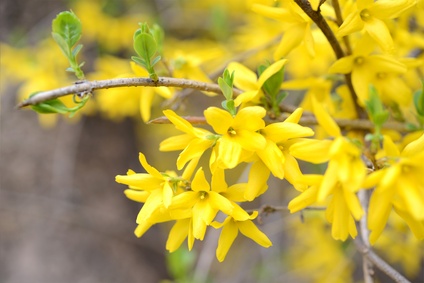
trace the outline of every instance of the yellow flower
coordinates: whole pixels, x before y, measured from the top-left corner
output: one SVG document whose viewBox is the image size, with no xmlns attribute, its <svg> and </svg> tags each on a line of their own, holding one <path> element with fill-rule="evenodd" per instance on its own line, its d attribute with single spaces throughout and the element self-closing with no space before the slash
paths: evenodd
<svg viewBox="0 0 424 283">
<path fill-rule="evenodd" d="M 221 135 L 217 142 L 217 155 L 215 161 L 218 167 L 225 168 L 234 168 L 244 159 L 252 155 L 255 151 L 263 149 L 266 145 L 266 140 L 261 134 L 257 132 L 265 127 L 265 123 L 263 119 L 267 111 L 264 108 L 256 106 L 242 108 L 234 117 L 227 111 L 214 107 L 210 107 L 204 111 L 204 113 L 207 123 L 212 126 L 214 130 L 217 134 Z"/>
<path fill-rule="evenodd" d="M 139 226 L 136 230 L 136 235 L 139 237 L 153 225 L 158 222 L 170 221 L 171 219 L 166 210 L 170 205 L 174 194 L 180 194 L 187 182 L 185 178 L 189 179 L 189 175 L 184 175 L 184 178 L 176 176 L 174 172 L 161 173 L 156 169 L 148 164 L 144 155 L 140 152 L 139 159 L 141 164 L 148 173 L 136 173 L 131 170 L 128 171 L 127 175 L 117 175 L 115 179 L 118 183 L 124 184 L 129 186 L 129 189 L 125 191 L 126 196 L 133 200 L 145 203 L 139 213 L 136 222 Z"/>
<path fill-rule="evenodd" d="M 312 20 L 292 1 L 284 1 L 283 7 L 271 7 L 259 4 L 255 4 L 252 6 L 252 10 L 257 13 L 264 16 L 278 20 L 283 22 L 285 28 L 283 37 L 274 54 L 274 60 L 278 60 L 287 55 L 291 51 L 302 43 L 306 46 L 308 51 L 311 56 L 315 56 L 314 45 L 314 40 L 311 31 Z"/>
<path fill-rule="evenodd" d="M 313 130 L 307 127 L 304 127 L 297 124 L 302 114 L 302 110 L 300 107 L 290 115 L 284 122 L 274 123 L 267 126 L 259 132 L 266 138 L 266 145 L 264 149 L 255 151 L 260 160 L 255 161 L 250 169 L 247 189 L 244 196 L 247 200 L 251 201 L 267 189 L 266 183 L 269 177 L 270 171 L 276 177 L 281 179 L 285 178 L 298 189 L 296 181 L 302 174 L 295 158 L 289 153 L 289 148 L 303 138 L 314 134 Z"/>
<path fill-rule="evenodd" d="M 174 124 L 177 129 L 187 133 L 182 135 L 170 137 L 160 143 L 160 151 L 168 151 L 183 150 L 180 154 L 177 160 L 177 167 L 179 170 L 183 168 L 188 161 L 198 158 L 200 158 L 207 149 L 214 145 L 218 137 L 205 129 L 193 127 L 190 123 L 179 116 L 171 110 L 162 111 L 168 119 Z"/>
<path fill-rule="evenodd" d="M 383 20 L 396 18 L 406 10 L 415 5 L 418 1 L 414 0 L 399 0 L 395 1 L 389 0 L 381 0 L 377 1 L 371 0 L 358 0 L 356 3 L 356 7 L 345 19 L 343 23 L 336 34 L 341 37 L 351 34 L 351 33 L 364 30 L 378 43 L 383 50 L 390 51 L 394 49 L 393 41 L 388 28 Z"/>
<path fill-rule="evenodd" d="M 228 215 L 232 214 L 234 207 L 230 200 L 229 200 L 217 192 L 212 190 L 204 175 L 203 168 L 198 169 L 191 184 L 191 191 L 184 192 L 174 197 L 170 209 L 170 213 L 172 217 L 181 218 L 185 216 L 184 211 L 188 210 L 192 210 L 192 221 L 193 237 L 196 239 L 203 240 L 207 226 L 211 224 L 217 213 L 221 211 Z"/>
<path fill-rule="evenodd" d="M 240 230 L 242 234 L 256 242 L 258 244 L 266 248 L 272 246 L 272 243 L 266 235 L 257 228 L 257 227 L 251 220 L 256 218 L 258 214 L 256 210 L 247 220 L 239 221 L 235 220 L 233 217 L 229 216 L 221 223 L 215 221 L 211 224 L 214 228 L 218 229 L 222 227 L 222 229 L 218 243 L 216 254 L 217 259 L 221 262 L 224 260 L 230 248 L 237 236 Z"/>
<path fill-rule="evenodd" d="M 369 84 L 374 83 L 379 83 L 378 80 L 373 79 L 380 74 L 393 74 L 397 76 L 406 72 L 407 70 L 406 66 L 398 60 L 389 55 L 383 54 L 370 54 L 373 50 L 373 45 L 369 37 L 363 36 L 354 49 L 353 54 L 342 58 L 336 61 L 329 69 L 329 73 L 339 73 L 346 74 L 351 73 L 352 77 L 352 83 L 361 105 L 368 99 Z M 398 95 L 391 95 L 394 101 L 404 104 L 404 99 Z M 392 84 L 397 81 L 388 81 Z M 387 98 L 381 96 L 382 100 Z"/>
<path fill-rule="evenodd" d="M 410 143 L 400 153 L 396 146 L 388 136 L 384 136 L 383 148 L 384 150 L 383 156 L 378 162 L 385 161 L 385 168 L 374 172 L 368 176 L 364 186 L 369 187 L 376 186 L 376 187 L 370 199 L 369 209 L 368 226 L 371 231 L 370 238 L 370 242 L 374 243 L 381 234 L 385 226 L 391 211 L 393 207 L 395 212 L 404 219 L 417 238 L 424 239 L 424 180 L 422 176 L 424 171 L 424 134 Z"/>
<path fill-rule="evenodd" d="M 366 168 L 361 159 L 361 150 L 346 138 L 342 136 L 338 136 L 330 145 L 328 155 L 330 160 L 326 171 L 323 177 L 319 176 L 304 176 L 296 181 L 309 185 L 309 187 L 289 203 L 289 208 L 292 213 L 300 210 L 316 202 L 321 203 L 331 196 L 330 202 L 326 211 L 326 218 L 332 225 L 332 238 L 344 240 L 350 235 L 354 238 L 357 234 L 355 220 L 359 220 L 363 214 L 363 210 L 355 193 L 363 187 L 361 187 L 366 175 Z M 311 152 L 323 146 L 325 147 L 329 144 L 319 144 L 311 143 L 309 148 L 305 147 L 306 152 Z M 323 160 L 321 156 L 317 156 L 319 161 Z M 292 149 L 295 153 L 296 148 Z"/>
</svg>

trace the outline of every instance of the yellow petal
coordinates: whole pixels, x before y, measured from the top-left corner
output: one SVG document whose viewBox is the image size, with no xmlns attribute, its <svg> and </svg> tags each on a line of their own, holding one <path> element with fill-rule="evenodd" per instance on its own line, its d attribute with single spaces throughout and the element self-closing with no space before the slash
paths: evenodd
<svg viewBox="0 0 424 283">
<path fill-rule="evenodd" d="M 318 122 L 320 126 L 322 126 L 327 133 L 331 136 L 336 137 L 341 136 L 341 132 L 340 129 L 337 124 L 332 118 L 329 114 L 324 108 L 322 104 L 313 96 L 312 95 L 313 110 Z"/>
<path fill-rule="evenodd" d="M 173 226 L 170 231 L 166 244 L 166 248 L 169 252 L 173 252 L 177 250 L 181 245 L 187 237 L 189 228 L 190 221 L 190 217 L 189 219 L 178 220 Z"/>
<path fill-rule="evenodd" d="M 184 135 L 179 135 L 170 137 L 161 142 L 159 148 L 160 151 L 172 151 L 181 150 L 185 148 L 194 137 L 192 135 L 186 134 L 182 134 Z"/>
<path fill-rule="evenodd" d="M 212 191 L 210 193 L 209 191 L 208 201 L 212 207 L 223 212 L 228 215 L 231 215 L 233 210 L 233 206 L 231 201 L 229 200 L 224 196 L 216 192 Z M 210 223 L 212 220 L 207 223 L 207 224 L 211 224 Z"/>
<path fill-rule="evenodd" d="M 226 134 L 233 121 L 233 118 L 230 113 L 224 110 L 220 109 L 216 107 L 209 107 L 204 111 L 204 115 L 208 124 L 212 126 L 215 132 L 222 135 Z"/>
<path fill-rule="evenodd" d="M 148 164 L 145 156 L 140 151 L 139 156 L 139 160 L 144 169 L 151 175 L 159 179 L 163 179 L 163 177 L 161 173 L 156 169 Z"/>
<path fill-rule="evenodd" d="M 260 76 L 258 80 L 258 86 L 261 87 L 262 87 L 265 82 L 272 76 L 278 72 L 283 68 L 287 61 L 287 59 L 282 59 L 275 62 L 266 69 Z"/>
<path fill-rule="evenodd" d="M 142 119 L 144 122 L 148 122 L 150 118 L 151 114 L 151 108 L 154 95 L 154 93 L 153 89 L 149 88 L 145 88 L 141 93 L 140 102 L 140 111 Z"/>
<path fill-rule="evenodd" d="M 168 109 L 163 111 L 164 115 L 174 124 L 177 129 L 182 131 L 188 134 L 193 134 L 193 126 L 187 121 L 179 116 L 173 111 Z"/>
<path fill-rule="evenodd" d="M 328 71 L 330 74 L 339 73 L 343 74 L 347 74 L 351 72 L 353 68 L 354 56 L 352 55 L 341 58 L 341 59 L 338 60 L 330 67 Z"/>
<path fill-rule="evenodd" d="M 250 220 L 245 220 L 247 221 L 237 222 L 237 225 L 241 233 L 245 236 L 251 239 L 260 245 L 267 248 L 268 247 L 272 246 L 272 242 L 269 239 L 263 232 L 259 230 L 255 224 Z"/>
<path fill-rule="evenodd" d="M 216 252 L 216 256 L 218 260 L 218 261 L 222 262 L 225 258 L 230 248 L 238 234 L 238 228 L 234 222 L 235 221 L 229 221 L 222 229 L 220 237 L 218 241 L 218 246 Z"/>
<path fill-rule="evenodd" d="M 394 46 L 392 36 L 391 38 L 390 32 L 386 25 L 383 21 L 378 19 L 374 17 L 372 17 L 372 18 L 366 21 L 364 25 L 365 30 L 366 30 L 371 37 L 376 41 L 383 50 L 388 51 L 392 51 L 394 50 Z"/>
<path fill-rule="evenodd" d="M 312 186 L 306 190 L 298 196 L 291 200 L 288 205 L 288 209 L 290 210 L 290 213 L 294 213 L 303 209 L 311 205 L 316 202 L 317 198 L 318 186 Z"/>
<path fill-rule="evenodd" d="M 196 173 L 193 180 L 191 185 L 191 189 L 196 192 L 205 191 L 205 192 L 210 191 L 210 186 L 205 177 L 202 167 L 200 167 Z"/>
<path fill-rule="evenodd" d="M 263 118 L 266 114 L 266 110 L 262 107 L 258 106 L 252 106 L 250 107 L 246 107 L 240 110 L 237 114 L 235 118 L 232 126 L 236 129 L 240 128 L 252 131 L 256 131 L 265 127 L 265 123 L 263 119 Z"/>
<path fill-rule="evenodd" d="M 244 198 L 249 201 L 251 201 L 255 199 L 259 194 L 259 193 L 264 191 L 263 187 L 267 187 L 267 181 L 269 177 L 270 173 L 270 170 L 265 166 L 263 162 L 259 161 L 254 163 L 253 164 L 250 170 L 249 175 L 248 182 L 246 190 L 244 194 Z"/>
<path fill-rule="evenodd" d="M 234 72 L 234 86 L 235 86 L 240 89 L 246 91 L 253 90 L 257 90 L 260 88 L 257 83 L 257 77 L 255 73 L 243 65 L 237 62 L 230 62 L 232 63 L 228 64 L 227 68 L 230 73 Z"/>
<path fill-rule="evenodd" d="M 140 202 L 144 203 L 147 199 L 150 194 L 150 192 L 148 191 L 138 191 L 130 189 L 126 189 L 125 191 L 124 189 L 124 195 L 125 193 L 126 197 L 134 201 Z"/>
<path fill-rule="evenodd" d="M 272 172 L 275 177 L 282 179 L 284 178 L 284 156 L 282 152 L 278 146 L 273 142 L 269 140 L 267 140 L 267 144 L 266 146 L 263 150 L 257 151 L 258 156 L 260 157 L 262 161 L 266 166 Z"/>
<path fill-rule="evenodd" d="M 326 162 L 330 159 L 329 152 L 332 141 L 328 140 L 303 139 L 302 139 L 300 139 L 289 147 L 289 151 L 295 158 L 303 160 L 312 163 L 317 164 Z"/>
<path fill-rule="evenodd" d="M 337 32 L 337 37 L 342 37 L 353 33 L 362 30 L 364 26 L 364 23 L 361 18 L 359 14 L 359 10 L 348 15 L 343 22 L 343 23 L 339 28 Z"/>
<path fill-rule="evenodd" d="M 301 117 L 303 113 L 303 109 L 301 108 L 297 108 L 294 112 L 290 114 L 290 116 L 285 119 L 284 122 L 299 123 Z"/>
<path fill-rule="evenodd" d="M 289 29 L 284 33 L 283 37 L 274 54 L 274 60 L 279 60 L 284 57 L 289 53 L 296 47 L 301 43 L 305 36 L 306 30 L 309 24 L 305 23 L 297 23 L 299 24 L 295 24 L 291 25 Z"/>
</svg>

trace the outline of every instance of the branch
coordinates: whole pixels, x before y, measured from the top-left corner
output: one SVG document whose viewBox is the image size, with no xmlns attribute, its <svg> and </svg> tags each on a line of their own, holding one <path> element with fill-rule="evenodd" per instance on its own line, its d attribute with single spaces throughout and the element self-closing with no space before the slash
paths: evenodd
<svg viewBox="0 0 424 283">
<path fill-rule="evenodd" d="M 346 119 L 333 119 L 339 127 L 345 130 L 356 130 L 373 131 L 374 127 L 371 121 L 364 119 L 358 119 L 354 120 Z M 409 132 L 407 128 L 404 124 L 397 122 L 388 122 L 383 125 L 383 129 L 391 129 L 400 132 Z M 305 126 L 311 126 L 318 125 L 318 122 L 315 116 L 310 115 L 308 116 L 304 116 L 299 119 L 299 124 Z M 182 117 L 192 124 L 206 124 L 206 119 L 202 116 L 186 116 Z M 169 124 L 171 123 L 167 117 L 162 116 L 152 120 L 148 123 L 155 124 Z M 284 121 L 290 114 L 282 114 L 278 119 L 267 122 Z"/>
<path fill-rule="evenodd" d="M 358 191 L 358 198 L 360 202 L 362 208 L 364 212 L 364 214 L 359 222 L 359 229 L 361 238 L 363 243 L 366 248 L 370 248 L 369 233 L 367 221 L 368 213 L 369 200 L 370 194 L 369 196 L 369 191 L 363 190 Z M 374 282 L 373 278 L 374 272 L 373 268 L 373 264 L 363 254 L 363 265 L 364 283 L 372 283 Z"/>
<path fill-rule="evenodd" d="M 319 8 L 318 11 L 313 10 L 308 0 L 294 0 L 297 4 L 314 22 L 320 29 L 326 37 L 332 47 L 333 50 L 337 58 L 338 59 L 339 59 L 345 56 L 345 55 L 336 37 L 332 31 L 328 24 L 320 12 Z"/>
<path fill-rule="evenodd" d="M 318 26 L 325 36 L 330 44 L 338 60 L 339 59 L 346 56 L 338 41 L 325 19 L 320 12 L 320 10 L 317 11 L 313 10 L 308 0 L 294 0 L 297 4 L 314 22 Z M 352 83 L 350 74 L 346 74 L 345 77 L 346 84 L 348 87 L 352 95 L 355 106 L 356 111 L 359 117 L 364 118 L 367 116 L 364 110 L 358 105 L 356 92 L 354 90 Z"/>
<path fill-rule="evenodd" d="M 222 93 L 218 85 L 219 84 L 207 83 L 193 80 L 164 77 L 160 77 L 158 81 L 154 81 L 150 78 L 138 77 L 132 78 L 121 78 L 96 81 L 86 81 L 78 82 L 73 85 L 48 91 L 40 92 L 17 105 L 17 108 L 21 108 L 26 106 L 33 105 L 49 100 L 72 94 L 77 94 L 90 93 L 94 90 L 99 89 L 104 89 L 120 87 L 140 86 L 151 87 L 158 87 L 162 86 L 169 87 L 191 88 L 203 91 L 212 92 L 221 94 Z M 237 95 L 241 93 L 241 90 L 234 89 L 234 94 Z"/>
<path fill-rule="evenodd" d="M 407 279 L 381 258 L 376 254 L 374 252 L 371 248 L 366 247 L 364 243 L 358 238 L 357 237 L 354 241 L 354 242 L 358 251 L 372 263 L 376 267 L 382 271 L 396 282 L 401 283 L 411 283 Z"/>
</svg>

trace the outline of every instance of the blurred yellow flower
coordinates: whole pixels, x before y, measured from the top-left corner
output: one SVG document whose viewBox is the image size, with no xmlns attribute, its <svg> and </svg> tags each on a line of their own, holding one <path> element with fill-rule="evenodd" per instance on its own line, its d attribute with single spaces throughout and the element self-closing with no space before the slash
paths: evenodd
<svg viewBox="0 0 424 283">
<path fill-rule="evenodd" d="M 341 37 L 348 35 L 355 32 L 364 30 L 376 41 L 383 50 L 388 51 L 394 51 L 394 46 L 393 41 L 388 28 L 383 20 L 396 18 L 406 10 L 413 6 L 418 2 L 415 0 L 399 0 L 395 1 L 389 0 L 381 0 L 377 1 L 371 0 L 358 0 L 356 3 L 356 7 L 345 19 L 343 23 L 336 34 Z"/>
<path fill-rule="evenodd" d="M 424 180 L 422 176 L 424 171 L 424 134 L 417 139 L 411 142 L 400 152 L 389 136 L 384 136 L 383 148 L 384 152 L 379 156 L 378 162 L 383 162 L 384 168 L 371 173 L 367 178 L 364 187 L 371 187 L 376 186 L 370 199 L 368 219 L 368 226 L 371 231 L 370 238 L 370 243 L 375 243 L 381 234 L 386 224 L 392 208 L 394 208 L 395 212 L 403 218 L 418 239 L 424 239 Z"/>
</svg>

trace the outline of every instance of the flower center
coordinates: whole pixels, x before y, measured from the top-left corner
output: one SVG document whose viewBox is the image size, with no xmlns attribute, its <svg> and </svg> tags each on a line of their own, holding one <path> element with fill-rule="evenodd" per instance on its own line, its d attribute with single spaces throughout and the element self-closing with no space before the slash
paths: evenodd
<svg viewBox="0 0 424 283">
<path fill-rule="evenodd" d="M 379 74 L 378 72 L 376 76 L 377 78 L 378 79 L 385 79 L 387 77 L 387 73 L 383 72 L 379 72 Z"/>
<path fill-rule="evenodd" d="M 227 131 L 227 133 L 231 136 L 235 136 L 237 133 L 231 126 Z"/>
<path fill-rule="evenodd" d="M 365 64 L 364 63 L 364 57 L 361 56 L 356 58 L 355 57 L 354 64 L 359 65 Z"/>
<path fill-rule="evenodd" d="M 200 193 L 200 199 L 203 200 L 206 198 L 207 194 L 207 192 L 203 191 L 201 192 Z"/>
<path fill-rule="evenodd" d="M 360 16 L 363 21 L 367 21 L 371 19 L 371 15 L 369 11 L 366 9 L 365 9 L 360 12 Z"/>
</svg>

